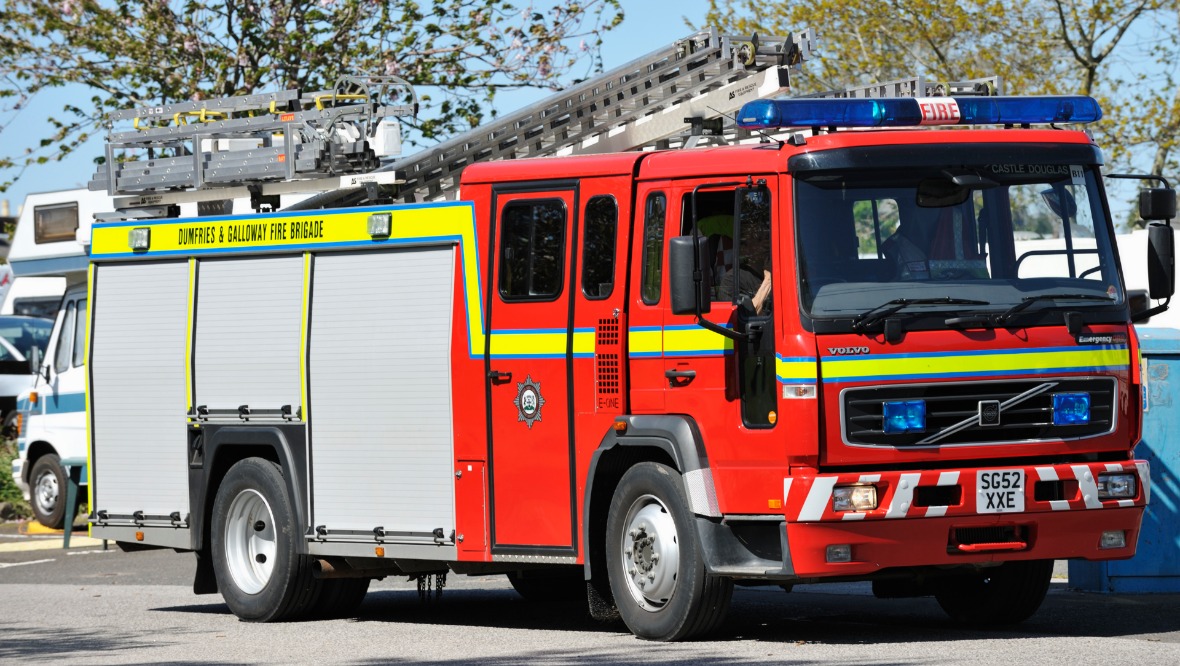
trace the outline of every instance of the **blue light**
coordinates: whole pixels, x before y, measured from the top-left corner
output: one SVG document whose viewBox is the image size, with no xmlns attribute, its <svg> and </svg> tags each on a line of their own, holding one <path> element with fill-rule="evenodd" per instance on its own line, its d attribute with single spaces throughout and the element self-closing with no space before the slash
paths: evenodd
<svg viewBox="0 0 1180 666">
<path fill-rule="evenodd" d="M 1053 395 L 1053 424 L 1061 426 L 1089 424 L 1090 419 L 1090 407 L 1091 401 L 1089 393 L 1062 393 Z"/>
<path fill-rule="evenodd" d="M 744 105 L 738 114 L 737 124 L 744 129 L 774 129 L 790 127 L 910 127 L 924 125 L 972 124 L 1005 125 L 1094 122 L 1102 118 L 1101 108 L 1093 98 L 1086 96 L 1041 96 L 1037 97 L 955 97 L 870 99 L 864 98 L 755 100 Z"/>
<path fill-rule="evenodd" d="M 1089 96 L 1067 96 L 954 98 L 958 105 L 963 124 L 1014 124 L 1089 123 L 1102 119 L 1102 111 L 1096 100 Z"/>
<path fill-rule="evenodd" d="M 921 121 L 921 112 L 916 99 L 910 98 L 892 99 L 821 99 L 755 100 L 744 105 L 738 115 L 738 126 L 748 129 L 791 127 L 873 127 L 918 125 Z"/>
<path fill-rule="evenodd" d="M 882 403 L 883 417 L 883 431 L 888 434 L 918 432 L 924 432 L 926 424 L 926 404 L 924 400 L 912 400 L 910 401 L 891 401 Z"/>
</svg>

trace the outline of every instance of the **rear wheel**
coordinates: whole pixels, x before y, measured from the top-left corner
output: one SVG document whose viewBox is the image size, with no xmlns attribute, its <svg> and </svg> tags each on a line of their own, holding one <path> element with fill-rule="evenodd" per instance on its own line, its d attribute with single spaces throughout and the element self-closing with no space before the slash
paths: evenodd
<svg viewBox="0 0 1180 666">
<path fill-rule="evenodd" d="M 975 626 L 999 626 L 1019 623 L 1033 615 L 1043 602 L 1049 588 L 1053 567 L 1053 560 L 1009 562 L 976 572 L 943 578 L 935 582 L 935 597 L 942 608 L 956 621 Z"/>
<path fill-rule="evenodd" d="M 321 593 L 321 583 L 312 576 L 312 558 L 298 553 L 297 517 L 287 493 L 280 468 L 275 463 L 259 458 L 247 458 L 232 466 L 218 489 L 214 505 L 211 538 L 213 566 L 219 588 L 228 606 L 239 618 L 250 621 L 274 621 L 294 618 L 308 610 Z"/>
<path fill-rule="evenodd" d="M 732 581 L 706 574 L 697 536 L 679 475 L 676 471 L 663 464 L 646 462 L 634 466 L 625 473 L 616 490 L 608 513 L 606 542 L 607 566 L 612 592 L 621 617 L 632 632 L 641 638 L 665 641 L 687 639 L 708 633 L 723 621 L 732 593 Z"/>
<path fill-rule="evenodd" d="M 45 454 L 38 458 L 34 464 L 30 476 L 30 484 L 31 504 L 35 518 L 43 525 L 51 529 L 60 529 L 64 526 L 67 512 L 65 507 L 66 491 L 66 476 L 57 454 Z M 69 513 L 71 520 L 77 508 L 75 505 Z"/>
</svg>

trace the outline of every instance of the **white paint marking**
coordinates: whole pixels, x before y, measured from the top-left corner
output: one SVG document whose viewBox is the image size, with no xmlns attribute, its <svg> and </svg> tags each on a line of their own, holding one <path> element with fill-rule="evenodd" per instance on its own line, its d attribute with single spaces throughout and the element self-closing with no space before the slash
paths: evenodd
<svg viewBox="0 0 1180 666">
<path fill-rule="evenodd" d="M 51 558 L 49 559 L 44 559 L 25 562 L 9 563 L 0 563 L 0 569 L 12 567 L 36 564 L 52 562 L 55 561 L 55 558 Z"/>
</svg>

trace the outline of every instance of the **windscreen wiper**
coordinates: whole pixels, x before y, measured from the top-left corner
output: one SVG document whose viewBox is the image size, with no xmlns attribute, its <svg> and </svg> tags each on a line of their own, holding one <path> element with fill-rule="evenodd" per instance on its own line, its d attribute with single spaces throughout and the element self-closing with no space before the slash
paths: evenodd
<svg viewBox="0 0 1180 666">
<path fill-rule="evenodd" d="M 855 317 L 852 322 L 852 328 L 857 331 L 863 331 L 873 324 L 894 314 L 912 305 L 991 305 L 987 301 L 949 297 L 939 297 L 937 298 L 919 298 L 915 299 L 899 298 L 881 304 Z"/>
<path fill-rule="evenodd" d="M 1024 297 L 1021 302 L 1013 306 L 1006 311 L 995 318 L 996 324 L 1003 324 L 1022 311 L 1039 301 L 1063 299 L 1110 301 L 1116 300 L 1110 296 L 1091 294 L 1041 294 L 1037 295 Z"/>
</svg>

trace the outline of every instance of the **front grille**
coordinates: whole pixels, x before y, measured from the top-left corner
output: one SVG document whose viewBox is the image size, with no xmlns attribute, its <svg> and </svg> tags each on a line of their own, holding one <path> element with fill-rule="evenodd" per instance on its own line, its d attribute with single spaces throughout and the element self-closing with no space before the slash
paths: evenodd
<svg viewBox="0 0 1180 666">
<path fill-rule="evenodd" d="M 1100 435 L 1113 430 L 1117 387 L 1116 379 L 1107 377 L 1087 377 L 960 383 L 946 383 L 851 389 L 844 392 L 842 398 L 844 436 L 847 443 L 853 445 L 903 447 L 938 446 L 1072 439 Z M 926 402 L 926 427 L 923 432 L 885 433 L 883 427 L 882 402 L 920 399 Z M 1053 424 L 1052 397 L 1055 393 L 1089 392 L 1091 400 L 1090 422 L 1082 425 L 1058 426 Z M 1002 409 L 997 425 L 979 425 L 980 406 L 1010 403 Z"/>
</svg>

